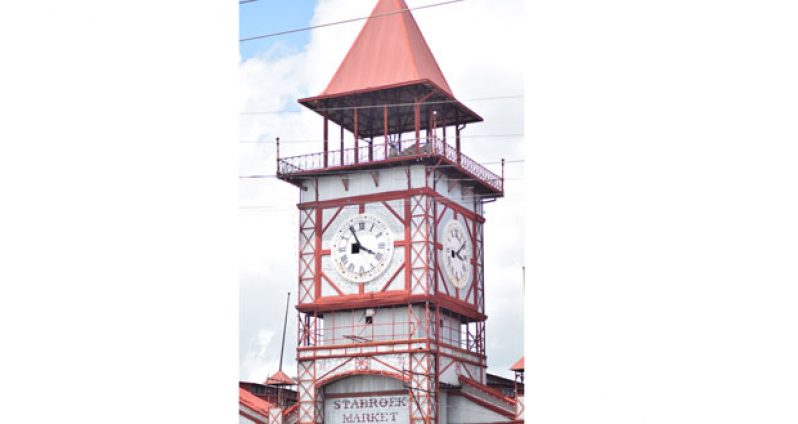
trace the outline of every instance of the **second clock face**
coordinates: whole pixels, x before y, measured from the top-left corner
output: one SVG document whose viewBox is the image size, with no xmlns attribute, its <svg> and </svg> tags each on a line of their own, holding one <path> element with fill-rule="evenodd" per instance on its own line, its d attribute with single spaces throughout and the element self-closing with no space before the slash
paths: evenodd
<svg viewBox="0 0 798 424">
<path fill-rule="evenodd" d="M 444 229 L 442 242 L 443 246 L 443 262 L 445 274 L 454 286 L 461 289 L 468 285 L 471 279 L 472 271 L 472 246 L 466 229 L 459 221 L 453 220 L 448 222 Z"/>
<path fill-rule="evenodd" d="M 345 220 L 333 237 L 331 247 L 331 251 L 334 267 L 340 276 L 351 282 L 360 283 L 371 281 L 383 273 L 391 262 L 394 249 L 392 232 L 386 223 L 378 217 L 370 214 L 359 214 Z"/>
</svg>

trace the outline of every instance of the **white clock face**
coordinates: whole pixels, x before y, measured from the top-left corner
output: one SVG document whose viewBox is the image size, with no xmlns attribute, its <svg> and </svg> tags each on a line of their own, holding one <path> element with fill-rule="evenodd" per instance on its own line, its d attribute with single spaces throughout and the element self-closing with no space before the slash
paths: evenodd
<svg viewBox="0 0 798 424">
<path fill-rule="evenodd" d="M 445 273 L 450 282 L 456 287 L 461 289 L 467 286 L 471 279 L 472 273 L 472 246 L 466 228 L 458 221 L 451 219 L 444 228 L 442 241 L 443 247 L 443 265 Z"/>
<path fill-rule="evenodd" d="M 369 214 L 358 214 L 346 220 L 334 235 L 331 246 L 331 251 L 334 267 L 340 276 L 351 282 L 360 283 L 371 281 L 383 273 L 391 262 L 394 249 L 394 240 L 392 232 L 386 223 L 376 216 Z"/>
</svg>

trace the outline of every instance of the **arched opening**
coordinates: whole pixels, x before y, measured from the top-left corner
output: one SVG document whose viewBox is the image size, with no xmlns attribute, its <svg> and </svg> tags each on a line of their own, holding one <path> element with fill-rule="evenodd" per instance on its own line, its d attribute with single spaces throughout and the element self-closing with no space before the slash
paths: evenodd
<svg viewBox="0 0 798 424">
<path fill-rule="evenodd" d="M 383 374 L 362 372 L 352 373 L 328 381 L 321 387 L 323 416 L 325 424 L 360 424 L 371 423 L 404 424 L 409 422 L 408 391 L 399 375 Z"/>
</svg>

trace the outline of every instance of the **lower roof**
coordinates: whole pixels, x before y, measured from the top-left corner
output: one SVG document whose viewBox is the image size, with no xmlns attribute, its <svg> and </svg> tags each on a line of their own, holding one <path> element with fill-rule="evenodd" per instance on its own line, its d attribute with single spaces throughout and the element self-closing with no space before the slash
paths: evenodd
<svg viewBox="0 0 798 424">
<path fill-rule="evenodd" d="M 484 121 L 481 117 L 431 81 L 425 79 L 393 86 L 355 91 L 339 94 L 300 99 L 299 103 L 316 112 L 349 131 L 354 133 L 355 110 L 357 113 L 357 133 L 360 138 L 380 137 L 386 133 L 385 111 L 387 106 L 387 134 L 396 134 L 415 131 L 415 103 L 419 102 L 421 130 L 427 128 L 434 111 L 437 126 L 451 126 Z"/>
</svg>

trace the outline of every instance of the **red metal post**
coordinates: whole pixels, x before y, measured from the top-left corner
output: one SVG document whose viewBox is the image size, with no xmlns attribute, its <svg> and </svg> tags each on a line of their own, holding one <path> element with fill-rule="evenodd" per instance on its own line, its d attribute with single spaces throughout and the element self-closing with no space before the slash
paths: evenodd
<svg viewBox="0 0 798 424">
<path fill-rule="evenodd" d="M 503 157 L 501 160 L 501 173 L 502 187 L 502 191 L 503 193 L 504 179 L 504 172 L 505 160 Z"/>
<path fill-rule="evenodd" d="M 455 126 L 456 134 L 455 133 L 456 143 L 456 159 L 458 166 L 461 162 L 461 152 L 460 133 L 461 127 L 459 126 Z"/>
<path fill-rule="evenodd" d="M 431 120 L 432 112 L 430 111 L 427 119 L 425 131 L 425 135 L 426 143 L 429 143 L 431 132 Z"/>
<path fill-rule="evenodd" d="M 415 135 L 416 141 L 415 140 L 416 151 L 417 155 L 420 151 L 420 106 L 419 102 L 416 102 L 414 108 L 414 123 Z"/>
<path fill-rule="evenodd" d="M 456 153 L 456 161 L 459 166 L 461 161 L 461 157 L 460 134 L 461 129 L 459 121 L 459 114 L 457 110 L 455 110 L 455 118 L 454 125 L 455 123 Z"/>
<path fill-rule="evenodd" d="M 359 140 L 358 129 L 358 109 L 354 107 L 354 123 L 353 127 L 354 139 L 354 162 L 356 165 L 359 161 L 358 138 Z"/>
<path fill-rule="evenodd" d="M 443 144 L 443 156 L 446 157 L 447 146 L 446 127 L 445 115 L 441 117 L 442 132 Z"/>
<path fill-rule="evenodd" d="M 373 161 L 373 137 L 371 137 L 369 141 L 368 159 L 369 161 Z"/>
<path fill-rule="evenodd" d="M 388 109 L 387 105 L 388 104 L 384 105 L 383 117 L 384 121 L 384 159 L 388 159 Z"/>
<path fill-rule="evenodd" d="M 324 150 L 323 157 L 323 166 L 326 168 L 328 164 L 328 138 L 329 140 L 328 133 L 328 119 L 325 115 L 324 119 L 323 132 L 323 152 Z"/>
</svg>

